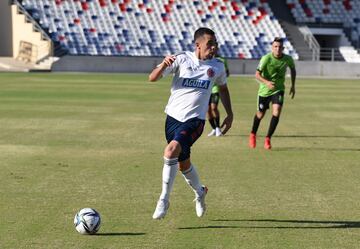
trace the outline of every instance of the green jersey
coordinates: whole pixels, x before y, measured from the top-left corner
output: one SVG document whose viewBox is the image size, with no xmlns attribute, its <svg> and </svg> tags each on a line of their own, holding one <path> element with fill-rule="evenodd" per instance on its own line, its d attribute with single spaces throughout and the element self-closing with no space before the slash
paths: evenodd
<svg viewBox="0 0 360 249">
<path fill-rule="evenodd" d="M 216 56 L 216 58 L 222 62 L 223 62 L 225 69 L 226 73 L 228 69 L 228 67 L 227 60 L 224 58 L 220 56 Z M 214 84 L 212 88 L 212 93 L 218 93 L 219 91 L 219 86 L 216 84 Z"/>
<path fill-rule="evenodd" d="M 261 81 L 259 88 L 258 95 L 264 97 L 270 96 L 280 91 L 285 91 L 285 78 L 287 67 L 294 69 L 295 65 L 293 60 L 291 56 L 283 54 L 282 58 L 275 58 L 272 53 L 268 53 L 262 57 L 256 70 L 260 72 L 262 77 L 268 80 L 273 82 L 275 84 L 275 88 L 271 90 L 263 83 Z"/>
</svg>

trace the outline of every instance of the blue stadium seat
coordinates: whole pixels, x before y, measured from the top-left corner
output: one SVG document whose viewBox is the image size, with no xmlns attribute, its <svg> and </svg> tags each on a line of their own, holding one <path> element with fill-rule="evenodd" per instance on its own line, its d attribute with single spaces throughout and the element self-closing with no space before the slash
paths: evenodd
<svg viewBox="0 0 360 249">
<path fill-rule="evenodd" d="M 267 41 L 273 39 L 274 35 L 284 37 L 284 32 L 272 12 L 267 2 L 263 0 L 209 1 L 180 1 L 176 2 L 168 0 L 151 1 L 145 0 L 139 1 L 89 0 L 73 1 L 27 0 L 22 2 L 29 11 L 50 34 L 53 41 L 61 41 L 61 45 L 70 49 L 70 53 L 76 53 L 96 55 L 132 55 L 159 56 L 184 50 L 193 50 L 193 32 L 199 23 L 211 26 L 215 31 L 220 30 L 220 51 L 224 56 L 238 58 L 239 54 L 247 58 L 258 58 L 266 52 L 270 51 L 270 45 Z M 295 59 L 297 55 L 290 42 L 286 43 L 287 49 L 293 53 Z M 360 30 L 353 28 L 354 37 L 359 37 Z M 353 16 L 354 23 L 360 23 L 358 15 Z M 309 0 L 303 7 L 310 8 Z M 268 30 L 264 31 L 263 26 L 268 27 Z M 83 44 L 87 44 L 86 50 Z"/>
</svg>

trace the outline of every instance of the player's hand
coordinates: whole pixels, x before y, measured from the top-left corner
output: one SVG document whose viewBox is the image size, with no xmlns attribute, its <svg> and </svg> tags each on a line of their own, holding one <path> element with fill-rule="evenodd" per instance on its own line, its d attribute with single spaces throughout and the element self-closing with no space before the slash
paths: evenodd
<svg viewBox="0 0 360 249">
<path fill-rule="evenodd" d="M 225 135 L 230 128 L 231 128 L 233 120 L 233 115 L 228 115 L 224 120 L 221 126 L 221 127 L 223 130 L 222 129 L 222 134 Z"/>
<path fill-rule="evenodd" d="M 267 82 L 266 84 L 269 89 L 272 90 L 276 87 L 275 86 L 274 82 Z"/>
<path fill-rule="evenodd" d="M 292 86 L 290 89 L 289 95 L 291 95 L 292 100 L 295 96 L 295 91 L 296 93 L 295 88 L 295 87 Z"/>
<path fill-rule="evenodd" d="M 167 67 L 171 66 L 176 59 L 176 56 L 174 55 L 169 55 L 165 57 L 162 63 Z"/>
</svg>

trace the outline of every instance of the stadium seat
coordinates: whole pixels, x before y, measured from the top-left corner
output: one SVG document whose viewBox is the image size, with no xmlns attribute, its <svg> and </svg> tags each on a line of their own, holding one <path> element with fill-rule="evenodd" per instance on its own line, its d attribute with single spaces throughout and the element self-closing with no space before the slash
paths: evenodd
<svg viewBox="0 0 360 249">
<path fill-rule="evenodd" d="M 324 0 L 320 1 L 302 0 L 286 0 L 287 5 L 295 19 L 299 23 L 321 23 L 340 24 L 347 28 L 354 30 L 360 29 L 360 23 L 356 20 L 360 15 L 360 4 L 353 4 L 358 2 L 357 1 L 343 0 L 342 1 L 336 0 Z M 355 33 L 352 37 L 353 41 L 359 42 L 359 38 Z"/>
<path fill-rule="evenodd" d="M 201 26 L 209 26 L 217 32 L 220 48 L 220 52 L 223 56 L 231 58 L 258 59 L 265 53 L 269 52 L 271 47 L 270 42 L 275 36 L 285 37 L 285 34 L 270 8 L 266 0 L 208 1 L 187 1 L 161 0 L 157 1 L 137 0 L 133 1 L 125 0 L 74 0 L 68 1 L 54 0 L 25 0 L 21 2 L 25 8 L 35 15 L 35 12 L 41 26 L 47 30 L 54 41 L 59 41 L 64 48 L 71 54 L 103 55 L 162 56 L 171 53 L 176 53 L 182 50 L 193 50 L 192 36 L 195 29 Z M 285 51 L 290 51 L 296 60 L 298 56 L 291 43 L 285 42 Z M 344 9 L 350 4 L 343 3 Z"/>
</svg>

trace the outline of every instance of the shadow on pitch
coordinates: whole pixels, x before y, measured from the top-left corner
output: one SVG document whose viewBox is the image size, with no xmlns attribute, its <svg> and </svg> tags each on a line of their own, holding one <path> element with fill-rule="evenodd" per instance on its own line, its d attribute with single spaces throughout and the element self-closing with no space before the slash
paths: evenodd
<svg viewBox="0 0 360 249">
<path fill-rule="evenodd" d="M 308 220 L 291 220 L 269 219 L 217 219 L 212 221 L 221 222 L 248 222 L 256 224 L 260 224 L 258 226 L 254 225 L 246 226 L 239 226 L 239 228 L 248 228 L 281 229 L 339 229 L 360 228 L 360 221 L 330 221 Z M 271 225 L 266 226 L 260 225 L 264 223 L 270 223 Z"/>
<path fill-rule="evenodd" d="M 273 148 L 272 151 L 335 151 L 349 151 L 360 152 L 360 149 L 358 148 L 324 148 L 318 147 L 320 148 L 312 147 L 280 147 L 276 148 Z"/>
<path fill-rule="evenodd" d="M 360 136 L 348 135 L 274 135 L 274 137 L 294 138 L 348 138 L 353 139 L 360 138 Z"/>
<path fill-rule="evenodd" d="M 124 233 L 117 232 L 113 232 L 111 233 L 98 233 L 94 235 L 97 236 L 137 236 L 144 235 L 147 233 L 136 233 L 122 232 Z"/>
<path fill-rule="evenodd" d="M 360 136 L 348 135 L 275 135 L 272 137 L 277 138 L 275 137 L 282 138 L 341 138 L 356 139 L 360 138 Z M 224 135 L 227 136 L 232 137 L 230 136 L 243 137 L 248 138 L 249 136 L 249 134 L 228 134 Z M 257 135 L 258 138 L 265 138 L 265 135 Z"/>
<path fill-rule="evenodd" d="M 230 226 L 224 225 L 210 225 L 210 226 L 194 227 L 181 227 L 177 229 L 181 230 L 185 230 L 202 229 L 218 229 L 235 228 L 243 228 L 239 226 L 232 226 L 228 225 Z"/>
<path fill-rule="evenodd" d="M 181 227 L 177 229 L 182 230 L 207 229 L 261 229 L 341 229 L 360 228 L 360 221 L 326 221 L 304 220 L 288 220 L 266 219 L 219 219 L 215 219 L 214 222 L 235 222 L 240 223 L 239 225 L 215 225 L 195 227 Z M 242 223 L 252 223 L 249 225 L 240 225 Z M 271 223 L 268 225 L 264 226 L 263 223 Z"/>
</svg>

